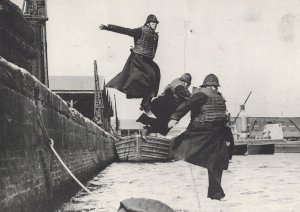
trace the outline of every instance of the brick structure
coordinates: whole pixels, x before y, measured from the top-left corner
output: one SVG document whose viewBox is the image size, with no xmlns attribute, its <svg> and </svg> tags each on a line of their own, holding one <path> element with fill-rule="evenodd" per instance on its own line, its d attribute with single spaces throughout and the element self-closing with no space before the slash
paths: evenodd
<svg viewBox="0 0 300 212">
<path fill-rule="evenodd" d="M 115 138 L 106 132 L 75 110 L 70 110 L 65 102 L 29 73 L 25 70 L 13 64 L 8 62 L 0 56 L 0 211 L 12 212 L 41 211 L 45 211 L 45 208 L 50 208 L 47 204 L 51 203 L 53 197 L 57 195 L 60 190 L 67 186 L 76 185 L 53 154 L 47 143 L 47 139 L 41 127 L 41 123 L 44 123 L 46 130 L 55 143 L 54 147 L 70 169 L 81 180 L 86 179 L 109 164 L 114 161 L 116 157 L 113 145 Z"/>
</svg>

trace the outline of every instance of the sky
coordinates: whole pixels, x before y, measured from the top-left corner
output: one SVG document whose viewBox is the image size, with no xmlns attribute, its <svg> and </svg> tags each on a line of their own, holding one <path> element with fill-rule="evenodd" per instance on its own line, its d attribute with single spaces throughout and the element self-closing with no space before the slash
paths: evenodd
<svg viewBox="0 0 300 212">
<path fill-rule="evenodd" d="M 252 90 L 252 93 L 246 105 L 246 111 L 249 116 L 300 116 L 300 26 L 300 0 L 212 0 L 208 1 L 202 0 L 62 0 L 47 1 L 48 17 L 47 27 L 49 76 L 62 75 L 93 75 L 93 61 L 97 60 L 100 75 L 105 76 L 107 82 L 121 71 L 130 53 L 129 49 L 133 44 L 133 39 L 128 36 L 106 31 L 100 31 L 98 27 L 102 24 L 113 24 L 131 28 L 141 27 L 149 14 L 155 14 L 159 21 L 157 29 L 159 33 L 159 42 L 156 56 L 154 60 L 160 67 L 161 73 L 160 92 L 175 78 L 186 72 L 193 76 L 192 86 L 200 86 L 207 74 L 213 73 L 218 76 L 221 85 L 220 90 L 227 101 L 228 110 L 233 117 L 238 113 L 240 106 Z M 140 100 L 127 100 L 123 94 L 113 89 L 109 89 L 111 95 L 116 94 L 119 117 L 123 119 L 135 119 L 142 112 L 138 111 Z M 17 5 L 22 6 L 23 0 L 13 0 Z"/>
</svg>

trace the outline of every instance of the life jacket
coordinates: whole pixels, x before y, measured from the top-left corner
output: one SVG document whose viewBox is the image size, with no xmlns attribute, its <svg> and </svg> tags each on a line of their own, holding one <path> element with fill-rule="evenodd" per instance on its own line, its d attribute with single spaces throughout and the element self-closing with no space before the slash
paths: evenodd
<svg viewBox="0 0 300 212">
<path fill-rule="evenodd" d="M 197 88 L 199 89 L 194 89 L 192 96 L 193 95 L 197 93 L 202 93 L 206 95 L 207 96 L 207 100 L 205 104 L 201 107 L 199 114 L 195 115 L 195 121 L 204 122 L 219 122 L 226 121 L 227 118 L 226 111 L 225 99 L 223 97 L 220 92 L 214 90 L 209 88 Z"/>
<path fill-rule="evenodd" d="M 179 86 L 184 86 L 184 82 L 180 80 L 178 79 L 180 78 L 175 78 L 177 79 L 174 79 L 171 83 L 167 85 L 163 93 L 164 96 L 166 92 L 166 91 L 170 89 L 172 91 L 172 95 L 177 99 L 178 99 L 181 97 L 175 93 L 175 89 Z"/>
<path fill-rule="evenodd" d="M 150 58 L 153 59 L 155 55 L 157 47 L 158 41 L 158 34 L 148 26 L 143 26 L 141 27 L 142 31 L 142 34 L 140 38 L 136 40 L 135 47 L 133 48 L 133 52 Z"/>
</svg>

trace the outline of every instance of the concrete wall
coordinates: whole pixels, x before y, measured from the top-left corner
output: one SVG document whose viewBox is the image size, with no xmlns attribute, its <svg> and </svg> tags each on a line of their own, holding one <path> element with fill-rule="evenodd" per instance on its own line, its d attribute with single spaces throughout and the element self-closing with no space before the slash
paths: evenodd
<svg viewBox="0 0 300 212">
<path fill-rule="evenodd" d="M 65 186 L 76 185 L 67 172 L 63 168 L 53 154 L 47 143 L 47 139 L 41 127 L 41 123 L 44 123 L 46 130 L 49 135 L 55 142 L 54 146 L 58 153 L 72 171 L 79 179 L 84 180 L 114 161 L 116 158 L 113 145 L 115 138 L 87 119 L 76 111 L 71 111 L 63 100 L 51 91 L 28 72 L 8 62 L 0 56 L 0 211 L 12 212 L 23 211 L 46 211 L 47 205 Z"/>
</svg>

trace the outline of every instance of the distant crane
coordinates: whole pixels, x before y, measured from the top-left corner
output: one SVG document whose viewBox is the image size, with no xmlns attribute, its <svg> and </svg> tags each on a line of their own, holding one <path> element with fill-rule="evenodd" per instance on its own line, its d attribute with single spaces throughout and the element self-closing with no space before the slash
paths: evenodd
<svg viewBox="0 0 300 212">
<path fill-rule="evenodd" d="M 252 92 L 251 90 L 247 97 L 243 105 L 241 105 L 242 107 L 241 106 L 240 110 L 235 118 L 233 123 L 236 123 L 236 121 L 240 114 L 242 110 L 242 108 L 245 108 L 245 104 L 246 104 L 249 98 L 252 93 Z"/>
<path fill-rule="evenodd" d="M 300 128 L 295 124 L 297 123 L 293 122 L 290 118 L 290 122 L 295 126 L 298 131 L 300 131 Z"/>
</svg>

